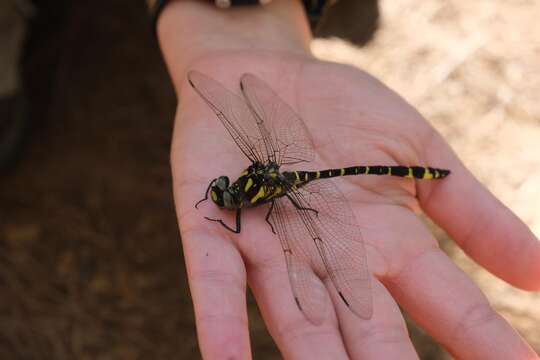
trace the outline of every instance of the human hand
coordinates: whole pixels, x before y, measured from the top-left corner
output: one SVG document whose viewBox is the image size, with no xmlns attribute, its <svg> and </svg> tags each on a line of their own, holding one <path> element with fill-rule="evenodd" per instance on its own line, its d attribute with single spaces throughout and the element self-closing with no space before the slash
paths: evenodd
<svg viewBox="0 0 540 360">
<path fill-rule="evenodd" d="M 203 2 L 183 0 L 170 5 L 161 17 L 158 33 L 167 64 L 181 102 L 178 109 L 171 153 L 175 199 L 196 318 L 201 352 L 205 358 L 250 358 L 250 350 L 245 297 L 246 284 L 252 289 L 271 334 L 285 358 L 417 358 L 396 302 L 410 313 L 417 323 L 458 358 L 537 358 L 511 327 L 492 309 L 476 286 L 442 253 L 434 239 L 412 211 L 420 207 L 452 237 L 474 259 L 496 275 L 521 288 L 535 291 L 540 288 L 540 245 L 524 224 L 485 190 L 462 165 L 444 141 L 416 111 L 378 81 L 355 68 L 316 61 L 308 54 L 309 35 L 299 2 L 275 0 L 268 6 L 219 11 Z M 263 79 L 303 118 L 313 138 L 317 153 L 313 167 L 381 164 L 427 165 L 451 169 L 453 174 L 441 181 L 415 181 L 408 179 L 361 176 L 342 179 L 338 185 L 348 198 L 362 229 L 371 273 L 374 310 L 371 320 L 359 319 L 338 299 L 332 286 L 328 286 L 328 304 L 323 323 L 319 327 L 309 323 L 294 303 L 279 242 L 264 220 L 265 209 L 252 209 L 244 212 L 242 233 L 234 236 L 217 224 L 205 220 L 204 216 L 224 218 L 231 225 L 234 219 L 209 202 L 197 212 L 193 206 L 202 196 L 209 181 L 219 175 L 236 176 L 249 164 L 212 112 L 186 82 L 186 71 L 196 69 L 237 91 L 241 74 L 251 72 Z"/>
<path fill-rule="evenodd" d="M 312 325 L 295 306 L 279 241 L 264 220 L 264 209 L 244 210 L 242 234 L 234 235 L 203 217 L 223 218 L 229 224 L 234 224 L 234 217 L 210 203 L 197 212 L 193 206 L 203 195 L 209 181 L 220 175 L 236 176 L 249 164 L 206 104 L 184 83 L 181 89 L 181 102 L 177 116 L 172 152 L 175 197 L 202 353 L 209 358 L 233 355 L 239 358 L 249 358 L 249 346 L 245 294 L 247 284 L 252 290 L 271 334 L 286 358 L 417 358 L 396 301 L 432 336 L 458 358 L 535 358 L 534 353 L 504 319 L 493 310 L 478 288 L 439 248 L 437 242 L 413 212 L 420 208 L 451 235 L 470 256 L 494 274 L 519 287 L 534 290 L 540 288 L 540 246 L 527 227 L 489 193 L 463 166 L 445 142 L 415 110 L 374 78 L 352 67 L 317 61 L 307 57 L 277 53 L 236 52 L 219 54 L 198 62 L 195 68 L 236 91 L 241 73 L 252 72 L 265 80 L 304 120 L 313 138 L 317 156 L 313 166 L 317 169 L 357 165 L 426 165 L 452 169 L 451 176 L 441 181 L 414 181 L 409 179 L 378 177 L 348 177 L 338 185 L 349 200 L 362 229 L 371 273 L 374 314 L 369 321 L 353 315 L 337 296 L 328 279 L 323 280 L 328 289 L 328 303 L 332 304 L 320 326 Z"/>
</svg>

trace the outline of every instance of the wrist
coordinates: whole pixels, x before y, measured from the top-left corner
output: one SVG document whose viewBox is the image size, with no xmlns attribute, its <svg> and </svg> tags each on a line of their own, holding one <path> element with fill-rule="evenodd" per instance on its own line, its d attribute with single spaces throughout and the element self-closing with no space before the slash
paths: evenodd
<svg viewBox="0 0 540 360">
<path fill-rule="evenodd" d="M 210 56 L 214 56 L 220 53 L 235 52 L 243 50 L 266 52 L 271 51 L 302 55 L 309 55 L 309 43 L 311 39 L 311 35 L 301 2 L 297 0 L 275 0 L 267 6 L 244 6 L 225 10 L 217 8 L 208 2 L 189 0 L 170 1 L 162 12 L 157 24 L 157 32 L 160 45 L 171 76 L 176 87 L 182 80 L 190 64 Z"/>
</svg>

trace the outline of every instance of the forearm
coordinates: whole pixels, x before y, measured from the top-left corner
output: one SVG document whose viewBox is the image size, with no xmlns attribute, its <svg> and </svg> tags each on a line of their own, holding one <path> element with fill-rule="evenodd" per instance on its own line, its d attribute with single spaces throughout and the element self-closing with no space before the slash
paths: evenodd
<svg viewBox="0 0 540 360">
<path fill-rule="evenodd" d="M 217 53 L 242 50 L 265 51 L 277 51 L 309 55 L 310 31 L 300 1 L 282 0 L 275 0 L 267 6 L 248 6 L 224 10 L 216 8 L 208 2 L 193 0 L 176 0 L 166 6 L 159 19 L 157 26 L 158 39 L 173 81 L 177 90 L 188 68 L 195 62 Z"/>
</svg>

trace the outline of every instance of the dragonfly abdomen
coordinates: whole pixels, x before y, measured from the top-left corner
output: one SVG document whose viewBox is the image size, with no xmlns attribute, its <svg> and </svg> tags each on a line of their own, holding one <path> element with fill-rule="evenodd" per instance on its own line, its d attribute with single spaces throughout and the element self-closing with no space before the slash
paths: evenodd
<svg viewBox="0 0 540 360">
<path fill-rule="evenodd" d="M 319 179 L 323 179 L 342 176 L 357 175 L 384 175 L 422 179 L 440 179 L 445 177 L 450 174 L 450 171 L 446 169 L 428 167 L 410 166 L 354 166 L 344 168 L 320 170 L 321 171 L 294 171 L 295 183 L 303 183 Z"/>
</svg>

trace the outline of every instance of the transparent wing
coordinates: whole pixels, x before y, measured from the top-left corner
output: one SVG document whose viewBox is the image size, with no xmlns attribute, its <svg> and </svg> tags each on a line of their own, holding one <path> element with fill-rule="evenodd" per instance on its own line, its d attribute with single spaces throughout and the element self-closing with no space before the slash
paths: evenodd
<svg viewBox="0 0 540 360">
<path fill-rule="evenodd" d="M 267 162 L 267 155 L 264 149 L 264 143 L 258 126 L 250 110 L 242 97 L 236 95 L 225 88 L 216 81 L 196 71 L 190 71 L 188 74 L 188 81 L 194 89 L 210 107 L 221 121 L 237 145 L 244 154 L 252 162 L 258 161 L 263 163 Z"/>
<path fill-rule="evenodd" d="M 307 230 L 307 234 L 315 245 L 324 265 L 325 270 L 345 304 L 359 317 L 367 319 L 372 316 L 372 300 L 370 278 L 362 235 L 354 215 L 345 197 L 331 180 L 311 182 L 296 190 L 292 190 L 289 194 L 291 202 L 295 201 L 301 208 L 313 209 L 317 212 L 295 208 L 298 217 Z"/>
<path fill-rule="evenodd" d="M 283 101 L 267 84 L 252 74 L 244 74 L 241 78 L 241 86 L 242 92 L 247 103 L 254 116 L 263 140 L 264 151 L 270 160 L 275 162 L 279 165 L 287 165 L 312 161 L 314 157 L 314 150 L 312 141 L 308 131 L 303 121 L 288 104 Z"/>
<path fill-rule="evenodd" d="M 320 279 L 314 273 L 312 260 L 318 257 L 317 251 L 310 241 L 310 236 L 302 221 L 296 214 L 296 210 L 291 202 L 285 198 L 280 198 L 275 201 L 273 210 L 271 214 L 271 221 L 280 240 L 286 261 L 290 285 L 297 305 L 309 321 L 317 325 L 321 323 L 325 314 L 327 298 L 327 291 Z"/>
</svg>

